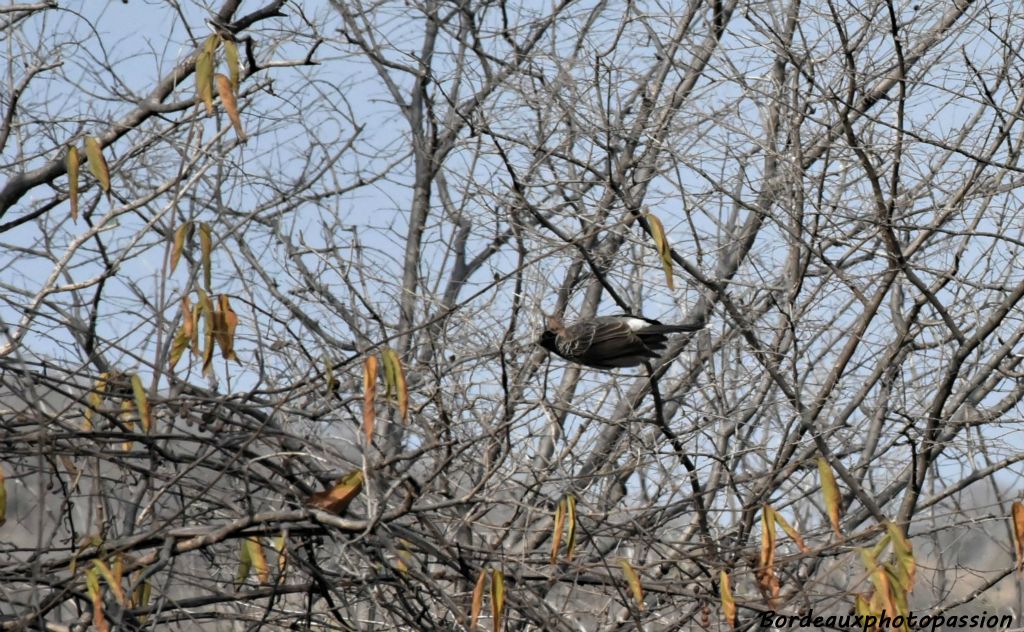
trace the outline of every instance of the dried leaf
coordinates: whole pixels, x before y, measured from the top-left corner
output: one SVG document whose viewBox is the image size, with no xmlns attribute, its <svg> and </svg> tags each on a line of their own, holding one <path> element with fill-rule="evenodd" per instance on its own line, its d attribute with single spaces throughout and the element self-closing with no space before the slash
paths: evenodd
<svg viewBox="0 0 1024 632">
<path fill-rule="evenodd" d="M 86 569 L 85 575 L 87 591 L 92 602 L 93 608 L 93 624 L 99 632 L 109 632 L 109 627 L 104 614 L 104 606 L 101 589 L 98 576 L 95 569 Z"/>
<path fill-rule="evenodd" d="M 364 361 L 363 424 L 364 433 L 368 446 L 372 441 L 375 422 L 375 403 L 377 372 L 377 357 L 370 355 Z"/>
<path fill-rule="evenodd" d="M 1024 504 L 1018 501 L 1014 501 L 1011 508 L 1014 542 L 1016 552 L 1017 564 L 1017 572 L 1020 573 L 1024 570 Z"/>
<path fill-rule="evenodd" d="M 799 532 L 789 524 L 783 516 L 776 511 L 774 514 L 774 518 L 777 525 L 781 527 L 786 534 L 795 542 L 801 552 L 805 554 L 809 553 L 810 551 Z"/>
<path fill-rule="evenodd" d="M 185 242 L 187 238 L 192 231 L 194 226 L 193 222 L 185 222 L 175 231 L 174 235 L 170 260 L 169 274 L 174 272 L 182 254 Z"/>
<path fill-rule="evenodd" d="M 110 568 L 104 561 L 97 559 L 93 559 L 93 567 L 101 574 L 113 593 L 116 599 L 121 606 L 126 606 L 128 601 L 121 585 L 120 577 L 116 577 Z"/>
<path fill-rule="evenodd" d="M 204 289 L 209 293 L 212 282 L 212 229 L 208 223 L 204 222 L 199 224 L 199 229 L 201 252 L 201 261 L 203 269 Z"/>
<path fill-rule="evenodd" d="M 570 562 L 573 558 L 576 546 L 576 529 L 577 525 L 576 502 L 574 495 L 569 495 L 566 497 L 567 505 L 567 517 L 568 527 L 567 550 L 567 558 Z"/>
<path fill-rule="evenodd" d="M 775 528 L 776 522 L 776 513 L 773 508 L 766 504 L 764 504 L 761 523 L 762 529 L 762 536 L 758 567 L 755 572 L 760 589 L 765 593 L 770 606 L 775 607 L 780 591 L 780 583 L 775 571 L 776 540 L 777 536 Z"/>
<path fill-rule="evenodd" d="M 505 591 L 503 573 L 497 569 L 493 569 L 491 579 L 491 604 L 493 623 L 493 631 L 498 632 L 502 629 L 505 597 Z"/>
<path fill-rule="evenodd" d="M 656 246 L 666 279 L 667 285 L 670 290 L 674 289 L 674 282 L 672 264 L 671 249 L 662 223 L 658 217 L 651 213 L 647 213 L 646 218 L 650 227 L 652 236 Z"/>
<path fill-rule="evenodd" d="M 554 520 L 552 539 L 552 546 L 550 556 L 550 562 L 552 565 L 556 562 L 565 524 L 566 514 L 566 500 L 562 498 L 557 505 Z"/>
<path fill-rule="evenodd" d="M 131 375 L 131 383 L 135 405 L 138 411 L 144 433 L 150 434 L 152 427 L 150 406 L 148 402 L 146 392 L 140 377 L 136 374 Z"/>
<path fill-rule="evenodd" d="M 245 539 L 245 546 L 247 547 L 250 561 L 252 565 L 256 570 L 258 580 L 261 584 L 266 585 L 270 583 L 270 579 L 269 568 L 263 548 L 262 544 L 258 537 L 252 536 Z"/>
<path fill-rule="evenodd" d="M 109 170 L 101 149 L 98 139 L 88 135 L 85 139 L 86 155 L 89 169 L 99 182 L 101 188 L 104 192 L 109 193 L 111 187 Z"/>
<path fill-rule="evenodd" d="M 819 457 L 817 461 L 821 482 L 822 494 L 826 509 L 828 515 L 834 532 L 838 538 L 843 539 L 841 531 L 840 516 L 840 511 L 841 495 L 831 468 L 824 457 Z"/>
<path fill-rule="evenodd" d="M 79 205 L 78 204 L 78 184 L 80 160 L 77 147 L 71 144 L 68 148 L 65 160 L 66 168 L 69 180 L 69 192 L 70 214 L 73 221 L 77 221 Z"/>
<path fill-rule="evenodd" d="M 195 74 L 197 97 L 206 105 L 207 114 L 213 114 L 214 110 L 213 103 L 213 83 L 214 53 L 218 39 L 217 35 L 213 35 L 205 41 L 203 48 L 196 58 L 195 67 Z"/>
<path fill-rule="evenodd" d="M 387 390 L 387 396 L 389 401 L 397 399 L 399 412 L 404 424 L 408 422 L 408 392 L 403 368 L 398 354 L 390 348 L 385 348 L 382 353 L 385 372 L 385 379 Z"/>
<path fill-rule="evenodd" d="M 342 514 L 360 491 L 363 485 L 364 479 L 363 470 L 355 470 L 338 479 L 331 489 L 313 494 L 307 501 L 309 505 L 332 513 Z"/>
<path fill-rule="evenodd" d="M 140 609 L 148 607 L 151 595 L 151 584 L 148 579 L 143 580 L 141 584 L 137 583 L 142 574 L 145 569 L 140 569 L 137 574 L 136 579 L 136 587 L 132 594 L 131 603 L 131 607 Z M 147 615 L 141 614 L 138 616 L 139 622 L 144 624 L 146 619 Z"/>
<path fill-rule="evenodd" d="M 483 594 L 487 576 L 487 570 L 482 568 L 480 574 L 477 580 L 472 593 L 470 619 L 468 629 L 474 631 L 482 608 Z"/>
<path fill-rule="evenodd" d="M 329 355 L 325 353 L 322 357 L 322 360 L 325 368 L 324 370 L 327 390 L 326 395 L 328 397 L 332 396 L 337 391 L 339 386 L 333 371 L 333 363 Z"/>
<path fill-rule="evenodd" d="M 235 331 L 239 320 L 236 314 L 231 307 L 229 301 L 229 297 L 225 294 L 220 294 L 218 300 L 220 309 L 215 314 L 214 320 L 217 333 L 216 337 L 218 343 L 221 348 L 223 358 L 240 363 L 239 359 L 233 350 L 233 346 L 235 335 Z"/>
<path fill-rule="evenodd" d="M 735 627 L 737 610 L 737 606 L 731 590 L 729 574 L 724 569 L 720 571 L 720 590 L 722 609 L 725 617 L 730 626 Z"/>
<path fill-rule="evenodd" d="M 287 564 L 287 529 L 283 529 L 274 542 L 274 548 L 277 555 L 277 560 L 278 570 L 283 579 Z"/>
<path fill-rule="evenodd" d="M 226 63 L 230 80 L 230 88 L 236 95 L 238 92 L 240 80 L 239 76 L 240 72 L 239 55 L 237 44 L 233 41 L 229 40 L 223 40 Z"/>
<path fill-rule="evenodd" d="M 237 591 L 243 585 L 248 576 L 252 566 L 252 561 L 250 553 L 250 549 L 246 540 L 241 540 L 239 550 L 239 565 L 236 574 L 234 585 Z"/>
<path fill-rule="evenodd" d="M 640 579 L 634 568 L 628 560 L 624 558 L 620 558 L 619 563 L 623 570 L 626 579 L 638 608 L 641 612 L 644 608 L 643 601 L 643 592 Z"/>
<path fill-rule="evenodd" d="M 916 564 L 911 543 L 900 527 L 891 522 L 886 525 L 892 539 L 893 553 L 897 566 L 900 570 L 901 583 L 905 588 L 907 592 L 912 590 L 916 574 Z"/>
<path fill-rule="evenodd" d="M 2 466 L 0 466 L 0 526 L 2 526 L 6 521 L 7 499 L 6 484 L 4 472 Z"/>
<path fill-rule="evenodd" d="M 228 77 L 218 73 L 215 75 L 215 79 L 217 90 L 225 110 L 237 135 L 241 141 L 245 141 L 247 137 L 242 127 L 236 100 Z"/>
<path fill-rule="evenodd" d="M 83 429 L 90 432 L 93 428 L 93 415 L 99 412 L 110 376 L 110 372 L 102 372 L 92 390 L 87 397 L 87 406 L 84 415 Z"/>
</svg>

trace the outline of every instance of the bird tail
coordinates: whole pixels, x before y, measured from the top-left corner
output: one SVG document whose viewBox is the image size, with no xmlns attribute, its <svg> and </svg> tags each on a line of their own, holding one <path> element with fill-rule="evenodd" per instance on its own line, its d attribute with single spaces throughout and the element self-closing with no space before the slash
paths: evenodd
<svg viewBox="0 0 1024 632">
<path fill-rule="evenodd" d="M 704 323 L 684 323 L 675 325 L 667 325 L 661 324 L 653 325 L 644 329 L 644 333 L 651 334 L 665 334 L 698 331 L 704 327 Z"/>
</svg>

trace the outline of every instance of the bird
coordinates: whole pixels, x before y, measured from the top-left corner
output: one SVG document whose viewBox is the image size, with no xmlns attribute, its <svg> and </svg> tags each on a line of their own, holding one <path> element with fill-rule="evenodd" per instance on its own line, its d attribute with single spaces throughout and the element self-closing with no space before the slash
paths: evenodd
<svg viewBox="0 0 1024 632">
<path fill-rule="evenodd" d="M 579 321 L 567 326 L 556 316 L 547 316 L 547 327 L 536 341 L 538 345 L 572 362 L 599 369 L 625 368 L 639 366 L 658 356 L 665 349 L 668 334 L 695 331 L 703 327 L 703 323 L 693 324 L 667 325 L 657 320 L 628 314 L 601 316 Z"/>
</svg>

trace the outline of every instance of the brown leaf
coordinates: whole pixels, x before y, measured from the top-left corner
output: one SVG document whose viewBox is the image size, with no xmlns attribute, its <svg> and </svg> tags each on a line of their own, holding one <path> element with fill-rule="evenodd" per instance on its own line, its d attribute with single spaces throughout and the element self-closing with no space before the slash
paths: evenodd
<svg viewBox="0 0 1024 632">
<path fill-rule="evenodd" d="M 472 593 L 470 619 L 468 627 L 470 631 L 475 629 L 482 607 L 484 588 L 486 582 L 487 574 L 486 569 L 481 569 L 481 571 Z"/>
<path fill-rule="evenodd" d="M 170 259 L 169 274 L 174 272 L 182 254 L 184 245 L 186 240 L 195 225 L 191 222 L 185 222 L 176 230 L 173 239 L 172 249 Z"/>
<path fill-rule="evenodd" d="M 363 486 L 364 478 L 362 470 L 355 470 L 338 479 L 331 489 L 313 494 L 307 501 L 310 506 L 340 515 L 345 511 L 350 503 L 358 494 Z"/>
<path fill-rule="evenodd" d="M 247 138 L 242 126 L 236 101 L 229 78 L 219 73 L 215 75 L 215 79 L 217 90 L 225 110 L 237 135 L 242 142 Z"/>
<path fill-rule="evenodd" d="M 212 229 L 208 223 L 204 222 L 199 224 L 199 229 L 201 252 L 201 261 L 203 269 L 204 289 L 209 293 L 212 282 Z"/>
<path fill-rule="evenodd" d="M 65 160 L 69 181 L 69 192 L 70 214 L 73 221 L 77 221 L 78 213 L 78 182 L 80 161 L 77 147 L 71 144 L 68 148 Z"/>
<path fill-rule="evenodd" d="M 554 520 L 552 539 L 552 546 L 550 556 L 550 562 L 552 565 L 556 562 L 565 524 L 566 514 L 566 501 L 564 498 L 557 504 Z"/>
<path fill-rule="evenodd" d="M 229 301 L 229 297 L 225 294 L 220 294 L 218 300 L 220 309 L 215 313 L 215 321 L 217 328 L 217 340 L 222 352 L 222 357 L 240 363 L 239 359 L 233 350 L 233 346 L 236 328 L 239 320 L 236 314 L 231 307 Z"/>
<path fill-rule="evenodd" d="M 730 626 L 735 627 L 737 610 L 736 603 L 731 590 L 729 574 L 724 569 L 720 571 L 720 591 L 723 613 Z"/>
<path fill-rule="evenodd" d="M 111 187 L 109 170 L 101 149 L 98 139 L 88 135 L 85 139 L 86 154 L 90 171 L 97 179 L 103 191 L 109 193 Z"/>
</svg>

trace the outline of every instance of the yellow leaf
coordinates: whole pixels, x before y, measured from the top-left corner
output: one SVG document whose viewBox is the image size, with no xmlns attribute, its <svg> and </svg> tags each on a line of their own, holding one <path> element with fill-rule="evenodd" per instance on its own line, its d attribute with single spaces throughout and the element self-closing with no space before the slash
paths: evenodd
<svg viewBox="0 0 1024 632">
<path fill-rule="evenodd" d="M 169 273 L 173 273 L 180 259 L 184 246 L 186 240 L 194 226 L 192 222 L 185 222 L 176 230 L 174 234 L 171 254 L 170 259 L 170 264 Z"/>
<path fill-rule="evenodd" d="M 469 630 L 475 630 L 476 626 L 482 607 L 483 595 L 487 574 L 486 569 L 482 569 L 473 590 L 471 601 L 471 608 L 469 626 Z"/>
<path fill-rule="evenodd" d="M 550 556 L 550 562 L 552 565 L 556 562 L 565 524 L 566 514 L 566 499 L 561 499 L 556 508 L 552 537 L 552 546 Z"/>
<path fill-rule="evenodd" d="M 77 221 L 78 213 L 78 182 L 80 161 L 77 147 L 71 144 L 68 148 L 65 160 L 69 181 L 69 192 L 70 214 L 73 221 Z"/>
<path fill-rule="evenodd" d="M 95 176 L 104 192 L 109 193 L 111 187 L 109 170 L 101 149 L 98 139 L 88 135 L 85 139 L 86 154 L 90 171 Z"/>
<path fill-rule="evenodd" d="M 151 413 L 145 390 L 140 377 L 134 373 L 131 378 L 131 382 L 135 404 L 138 410 L 144 433 L 151 433 Z"/>
<path fill-rule="evenodd" d="M 99 632 L 109 632 L 109 627 L 104 614 L 104 605 L 98 577 L 94 569 L 89 569 L 85 571 L 87 591 L 91 599 L 93 607 L 93 624 Z"/>
<path fill-rule="evenodd" d="M 505 595 L 504 581 L 503 574 L 500 570 L 496 569 L 492 571 L 491 584 L 491 605 L 493 621 L 493 631 L 498 632 L 502 629 Z"/>
<path fill-rule="evenodd" d="M 911 543 L 900 527 L 891 522 L 886 525 L 892 540 L 893 552 L 897 566 L 901 571 L 902 576 L 905 580 L 904 585 L 908 592 L 912 590 L 916 572 L 916 564 Z"/>
<path fill-rule="evenodd" d="M 377 361 L 376 356 L 368 356 L 364 361 L 364 371 L 363 416 L 363 427 L 367 445 L 371 443 L 374 430 L 375 420 L 375 402 L 377 370 Z"/>
<path fill-rule="evenodd" d="M 122 606 L 127 605 L 127 599 L 120 582 L 120 578 L 116 577 L 108 565 L 104 561 L 97 559 L 93 559 L 93 567 L 101 574 L 113 593 L 118 602 Z"/>
<path fill-rule="evenodd" d="M 360 491 L 363 485 L 364 479 L 362 470 L 355 470 L 338 479 L 330 490 L 314 493 L 307 501 L 309 505 L 333 513 L 342 514 Z"/>
<path fill-rule="evenodd" d="M 729 576 L 725 570 L 720 570 L 720 590 L 723 613 L 730 626 L 735 627 L 737 608 L 731 589 Z"/>
<path fill-rule="evenodd" d="M 390 348 L 385 348 L 382 353 L 385 372 L 385 380 L 387 388 L 388 400 L 397 399 L 399 412 L 404 424 L 408 422 L 408 393 L 403 368 L 398 354 Z"/>
<path fill-rule="evenodd" d="M 275 539 L 274 546 L 277 556 L 278 571 L 282 576 L 282 582 L 283 580 L 283 576 L 286 569 L 287 561 L 287 529 L 282 529 L 282 530 L 278 537 Z"/>
<path fill-rule="evenodd" d="M 674 289 L 674 282 L 672 265 L 671 250 L 664 228 L 659 218 L 651 213 L 647 213 L 646 215 L 651 231 L 662 265 L 666 279 L 667 285 L 670 290 Z"/>
<path fill-rule="evenodd" d="M 110 375 L 110 372 L 102 372 L 92 390 L 87 397 L 87 406 L 84 415 L 83 429 L 90 432 L 93 428 L 93 416 L 99 411 Z"/>
<path fill-rule="evenodd" d="M 131 608 L 144 608 L 148 606 L 151 594 L 151 582 L 147 579 L 140 584 L 136 583 L 136 588 L 133 592 L 131 600 Z M 147 615 L 141 614 L 138 617 L 140 623 L 145 623 Z M 138 582 L 138 578 L 142 575 L 144 569 L 140 569 L 136 577 L 136 582 Z"/>
<path fill-rule="evenodd" d="M 7 498 L 5 477 L 2 466 L 0 466 L 0 526 L 2 526 L 6 521 Z"/>
<path fill-rule="evenodd" d="M 211 258 L 212 252 L 212 229 L 208 223 L 204 222 L 199 224 L 199 229 L 201 252 L 201 261 L 203 269 L 204 281 L 203 289 L 209 292 L 212 284 L 212 262 Z"/>
<path fill-rule="evenodd" d="M 833 531 L 838 538 L 843 539 L 840 522 L 840 507 L 841 499 L 840 492 L 831 468 L 824 457 L 819 457 L 817 461 L 821 483 L 822 492 L 823 498 Z"/>
<path fill-rule="evenodd" d="M 207 114 L 213 114 L 214 110 L 213 103 L 213 82 L 214 52 L 219 39 L 215 34 L 205 41 L 202 51 L 198 54 L 195 64 L 195 74 L 197 97 L 206 105 Z"/>
<path fill-rule="evenodd" d="M 786 534 L 795 542 L 801 552 L 806 554 L 810 552 L 810 550 L 805 543 L 799 532 L 788 523 L 782 515 L 777 512 L 773 512 L 776 524 L 781 527 Z"/>
<path fill-rule="evenodd" d="M 214 343 L 214 335 L 216 327 L 216 315 L 211 301 L 207 293 L 200 288 L 197 292 L 199 299 L 199 304 L 200 310 L 204 317 L 204 322 L 205 330 L 203 338 L 203 343 L 204 347 L 202 352 L 203 364 L 203 373 L 208 374 L 212 372 L 212 362 Z"/>
<path fill-rule="evenodd" d="M 759 555 L 759 562 L 756 572 L 759 587 L 766 595 L 770 606 L 774 607 L 780 591 L 780 583 L 775 572 L 776 534 L 775 526 L 776 522 L 775 518 L 776 514 L 773 508 L 765 503 L 761 521 L 762 531 L 761 549 Z"/>
<path fill-rule="evenodd" d="M 624 558 L 620 558 L 619 563 L 623 570 L 626 579 L 638 608 L 641 612 L 644 608 L 643 601 L 643 592 L 641 582 L 637 573 L 629 561 Z"/>
<path fill-rule="evenodd" d="M 245 542 L 251 563 L 256 570 L 257 576 L 261 584 L 265 585 L 269 584 L 270 580 L 269 569 L 263 547 L 258 537 L 253 536 L 246 538 Z"/>
<path fill-rule="evenodd" d="M 121 401 L 119 419 L 127 432 L 134 432 L 134 427 L 135 409 L 132 400 L 125 399 Z M 129 440 L 122 444 L 123 451 L 127 452 L 131 451 L 133 445 L 133 441 Z"/>
<path fill-rule="evenodd" d="M 568 531 L 567 544 L 567 558 L 570 562 L 573 558 L 576 545 L 576 527 L 577 523 L 576 510 L 576 503 L 574 495 L 568 495 L 566 498 Z"/>
<path fill-rule="evenodd" d="M 241 123 L 237 103 L 228 78 L 222 74 L 217 73 L 215 79 L 218 93 L 220 97 L 225 110 L 240 140 L 245 142 L 246 136 Z"/>
<path fill-rule="evenodd" d="M 177 331 L 173 339 L 168 361 L 170 370 L 173 371 L 177 363 L 180 359 L 186 349 L 188 349 L 190 342 L 190 338 L 187 325 L 183 324 Z M 189 322 L 189 318 L 187 315 L 184 322 Z"/>
<path fill-rule="evenodd" d="M 199 318 L 202 314 L 202 305 L 200 301 L 193 307 L 187 295 L 182 299 L 183 307 L 183 319 L 185 319 L 182 326 L 187 326 L 187 331 L 191 340 L 191 348 L 193 355 L 200 356 L 199 325 Z"/>
<path fill-rule="evenodd" d="M 333 364 L 328 354 L 323 354 L 322 359 L 325 369 L 326 388 L 327 390 L 326 396 L 329 397 L 337 391 L 338 387 L 338 383 L 334 375 L 333 368 Z"/>
<path fill-rule="evenodd" d="M 229 40 L 223 40 L 225 51 L 226 64 L 228 68 L 228 73 L 230 80 L 230 85 L 233 92 L 237 94 L 240 80 L 239 75 L 240 69 L 238 48 L 236 42 Z"/>
<path fill-rule="evenodd" d="M 239 565 L 236 573 L 235 584 L 236 590 L 241 588 L 248 576 L 252 566 L 252 560 L 250 554 L 250 549 L 246 540 L 240 541 L 239 556 Z"/>
<path fill-rule="evenodd" d="M 1015 500 L 1012 504 L 1012 519 L 1014 542 L 1017 560 L 1017 572 L 1020 573 L 1024 570 L 1024 504 Z"/>
</svg>

